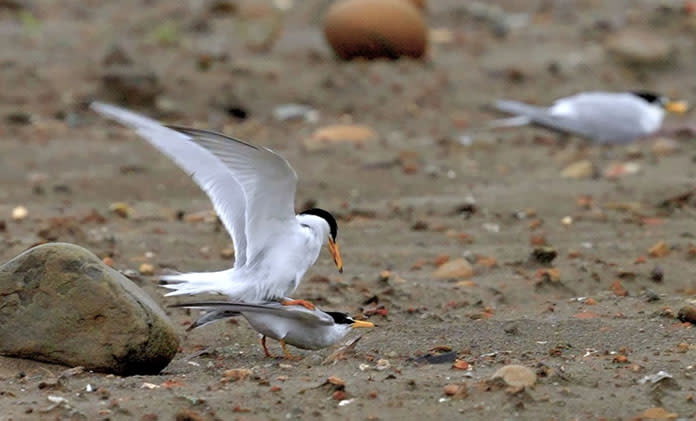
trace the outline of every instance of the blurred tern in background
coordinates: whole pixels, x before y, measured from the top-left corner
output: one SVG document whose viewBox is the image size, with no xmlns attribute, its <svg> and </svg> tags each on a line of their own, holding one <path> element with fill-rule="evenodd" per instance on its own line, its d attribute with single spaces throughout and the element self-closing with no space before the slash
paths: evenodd
<svg viewBox="0 0 696 421">
<path fill-rule="evenodd" d="M 337 226 L 335 218 L 327 211 L 315 208 L 296 215 L 294 209 L 297 175 L 286 159 L 269 149 L 257 146 L 210 131 L 162 125 L 156 121 L 122 108 L 96 102 L 90 105 L 93 110 L 132 129 L 186 172 L 209 197 L 219 217 L 232 238 L 235 251 L 234 268 L 216 272 L 197 272 L 163 276 L 167 288 L 174 289 L 168 295 L 211 293 L 225 294 L 232 300 L 253 303 L 279 300 L 285 305 L 301 305 L 313 310 L 314 305 L 304 300 L 292 300 L 287 298 L 297 287 L 305 273 L 315 262 L 325 241 L 338 268 L 342 273 L 342 260 L 336 240 Z"/>
<path fill-rule="evenodd" d="M 627 143 L 653 134 L 659 130 L 662 124 L 665 112 L 682 113 L 687 112 L 688 106 L 685 101 L 673 101 L 663 96 L 648 92 L 618 92 L 586 92 L 556 100 L 550 107 L 540 107 L 514 101 L 500 100 L 495 103 L 495 108 L 503 112 L 516 115 L 511 118 L 496 120 L 487 125 L 486 129 L 505 127 L 513 127 L 534 124 L 555 130 L 584 137 L 599 143 Z"/>
</svg>

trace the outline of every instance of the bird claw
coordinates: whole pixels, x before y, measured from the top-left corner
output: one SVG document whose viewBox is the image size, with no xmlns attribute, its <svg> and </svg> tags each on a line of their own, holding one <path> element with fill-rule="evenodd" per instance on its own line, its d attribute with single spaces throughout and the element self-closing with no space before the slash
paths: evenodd
<svg viewBox="0 0 696 421">
<path fill-rule="evenodd" d="M 298 361 L 304 358 L 298 356 L 292 355 L 287 347 L 287 345 L 284 340 L 280 341 L 284 355 L 285 359 L 291 361 Z"/>
<path fill-rule="evenodd" d="M 308 301 L 304 300 L 286 300 L 281 302 L 282 305 L 287 306 L 293 306 L 297 305 L 302 306 L 312 311 L 315 310 L 315 305 L 312 303 Z"/>
</svg>

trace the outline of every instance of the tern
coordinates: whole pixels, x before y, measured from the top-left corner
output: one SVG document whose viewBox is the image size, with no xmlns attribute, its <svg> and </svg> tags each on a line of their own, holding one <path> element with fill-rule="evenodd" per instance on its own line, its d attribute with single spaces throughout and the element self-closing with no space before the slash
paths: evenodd
<svg viewBox="0 0 696 421">
<path fill-rule="evenodd" d="M 208 324 L 215 321 L 240 315 L 247 319 L 252 328 L 262 335 L 261 343 L 266 357 L 272 357 L 265 342 L 267 337 L 280 341 L 283 352 L 286 358 L 295 359 L 287 348 L 287 344 L 301 349 L 316 350 L 331 346 L 346 336 L 352 328 L 370 328 L 375 326 L 371 322 L 356 320 L 346 313 L 339 312 L 323 311 L 316 308 L 311 310 L 303 306 L 286 306 L 276 302 L 270 302 L 254 304 L 231 302 L 203 302 L 177 304 L 170 306 L 198 309 L 204 310 L 204 314 L 186 329 L 191 330 Z"/>
<path fill-rule="evenodd" d="M 500 100 L 495 103 L 495 108 L 503 112 L 516 115 L 517 117 L 493 121 L 487 128 L 517 126 L 534 124 L 587 138 L 598 143 L 626 143 L 652 134 L 660 129 L 666 111 L 676 113 L 684 113 L 688 108 L 686 101 L 673 101 L 663 96 L 650 92 L 638 91 L 634 92 L 585 92 L 556 100 L 550 107 L 540 107 L 514 101 Z"/>
<path fill-rule="evenodd" d="M 342 258 L 336 240 L 338 227 L 335 218 L 326 210 L 315 208 L 306 210 L 296 215 L 294 209 L 297 175 L 286 159 L 267 148 L 254 145 L 211 131 L 165 125 L 129 110 L 95 101 L 90 107 L 96 112 L 129 127 L 191 176 L 196 183 L 209 197 L 219 217 L 232 239 L 235 252 L 234 267 L 224 271 L 183 273 L 163 276 L 164 286 L 172 290 L 167 296 L 187 294 L 221 293 L 236 301 L 255 303 L 278 300 L 287 305 L 299 304 L 313 310 L 313 304 L 304 300 L 292 300 L 287 298 L 298 286 L 305 273 L 316 261 L 325 241 L 339 271 L 343 269 Z"/>
</svg>

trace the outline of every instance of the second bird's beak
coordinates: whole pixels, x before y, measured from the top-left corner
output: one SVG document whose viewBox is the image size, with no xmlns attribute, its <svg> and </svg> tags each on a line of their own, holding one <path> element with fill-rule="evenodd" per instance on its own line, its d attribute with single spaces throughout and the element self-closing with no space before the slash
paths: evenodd
<svg viewBox="0 0 696 421">
<path fill-rule="evenodd" d="M 374 324 L 370 322 L 364 321 L 356 321 L 350 326 L 353 328 L 370 328 L 374 327 Z"/>
<path fill-rule="evenodd" d="M 687 102 L 685 101 L 670 101 L 665 104 L 664 108 L 669 112 L 678 114 L 682 114 L 686 112 L 687 111 L 689 107 Z"/>
<path fill-rule="evenodd" d="M 342 258 L 337 243 L 329 236 L 328 244 L 329 250 L 338 269 L 341 274 L 343 271 L 343 267 Z"/>
</svg>

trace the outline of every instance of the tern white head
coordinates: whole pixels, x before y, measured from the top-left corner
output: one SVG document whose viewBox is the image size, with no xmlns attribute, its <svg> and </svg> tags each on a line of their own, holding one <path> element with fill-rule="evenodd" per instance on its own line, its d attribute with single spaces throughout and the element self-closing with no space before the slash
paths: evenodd
<svg viewBox="0 0 696 421">
<path fill-rule="evenodd" d="M 218 320 L 241 315 L 246 318 L 250 325 L 262 335 L 261 343 L 266 357 L 272 357 L 266 345 L 266 337 L 280 341 L 284 354 L 286 358 L 293 358 L 285 345 L 291 345 L 301 349 L 317 350 L 330 346 L 342 339 L 354 328 L 367 328 L 374 327 L 373 323 L 355 319 L 346 313 L 323 311 L 316 309 L 310 310 L 302 306 L 285 306 L 276 302 L 252 304 L 229 302 L 199 302 L 173 305 L 172 307 L 179 307 L 192 308 L 204 310 L 204 314 L 195 321 L 187 330 L 191 330 Z"/>
<path fill-rule="evenodd" d="M 324 243 L 328 242 L 329 250 L 340 272 L 344 268 L 336 240 L 338 229 L 335 218 L 327 211 L 315 208 L 296 215 L 294 209 L 297 175 L 286 159 L 269 149 L 254 145 L 210 131 L 163 125 L 156 121 L 128 110 L 111 105 L 95 102 L 90 107 L 97 112 L 135 130 L 135 132 L 188 173 L 209 197 L 219 217 L 232 238 L 235 251 L 235 267 L 224 271 L 188 273 L 164 276 L 165 286 L 173 290 L 169 295 L 208 293 L 220 293 L 229 296 L 232 300 L 253 303 L 282 299 L 287 305 L 298 304 L 313 308 L 307 301 L 286 299 L 297 287 L 305 273 L 316 261 Z"/>
<path fill-rule="evenodd" d="M 507 127 L 531 124 L 535 124 L 563 132 L 578 135 L 602 143 L 626 143 L 653 134 L 661 128 L 665 112 L 684 113 L 688 108 L 686 101 L 673 101 L 663 96 L 647 91 L 636 91 L 634 92 L 585 92 L 556 100 L 550 107 L 538 107 L 515 101 L 501 100 L 496 102 L 495 106 L 498 110 L 516 115 L 514 118 L 494 121 L 488 127 Z"/>
</svg>

